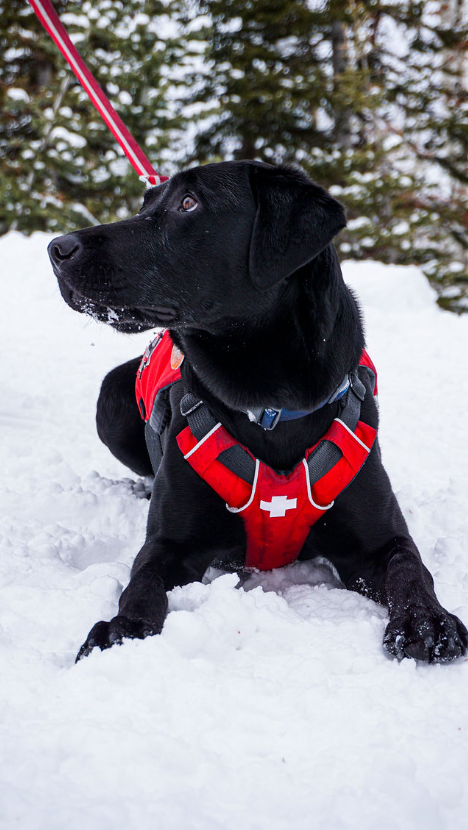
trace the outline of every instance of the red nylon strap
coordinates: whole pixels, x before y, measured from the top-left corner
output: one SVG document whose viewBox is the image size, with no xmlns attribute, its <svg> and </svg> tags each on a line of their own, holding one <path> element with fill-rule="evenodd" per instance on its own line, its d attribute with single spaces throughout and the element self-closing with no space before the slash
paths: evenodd
<svg viewBox="0 0 468 830">
<path fill-rule="evenodd" d="M 256 473 L 253 485 L 247 483 L 218 460 L 220 453 L 238 443 L 220 423 L 204 438 L 197 441 L 188 426 L 178 434 L 176 440 L 185 458 L 202 479 L 210 485 L 226 503 L 228 509 L 240 515 L 244 523 L 246 535 L 245 567 L 266 570 L 283 566 L 296 561 L 311 529 L 360 471 L 375 440 L 377 430 L 362 422 L 358 422 L 355 432 L 351 433 L 343 423 L 335 419 L 322 440 L 330 440 L 342 450 L 342 456 L 332 469 L 311 486 L 309 481 L 305 462 L 299 463 L 288 476 L 277 473 L 262 462 L 257 461 Z M 308 459 L 320 441 L 305 452 Z"/>
<path fill-rule="evenodd" d="M 279 474 L 257 459 L 254 483 L 250 485 L 219 460 L 222 453 L 237 444 L 255 460 L 253 455 L 230 435 L 221 423 L 216 424 L 203 438 L 197 440 L 188 425 L 176 437 L 179 448 L 187 461 L 197 473 L 224 501 L 231 512 L 238 513 L 244 523 L 246 538 L 245 567 L 266 570 L 290 564 L 297 559 L 313 525 L 318 521 L 359 472 L 366 460 L 376 438 L 376 429 L 359 420 L 353 432 L 340 418 L 335 418 L 324 436 L 313 446 L 306 450 L 305 459 L 287 475 Z M 141 361 L 136 380 L 136 397 L 144 418 L 150 419 L 157 393 L 180 378 L 180 368 L 173 369 L 171 365 L 172 340 L 167 330 L 150 344 Z M 332 441 L 343 453 L 338 462 L 317 481 L 310 483 L 307 460 L 322 440 Z M 359 365 L 369 366 L 376 376 L 375 366 L 364 351 Z"/>
<path fill-rule="evenodd" d="M 173 342 L 167 329 L 156 337 L 148 346 L 144 353 L 137 372 L 135 390 L 137 403 L 143 418 L 149 421 L 158 392 L 181 378 L 180 368 L 173 369 L 171 365 L 171 355 L 173 348 Z"/>
<path fill-rule="evenodd" d="M 166 181 L 168 177 L 159 175 L 153 167 L 115 110 L 74 46 L 58 16 L 50 0 L 28 0 L 40 21 L 59 49 L 88 95 L 91 101 L 113 134 L 122 149 L 141 179 L 154 186 Z"/>
</svg>

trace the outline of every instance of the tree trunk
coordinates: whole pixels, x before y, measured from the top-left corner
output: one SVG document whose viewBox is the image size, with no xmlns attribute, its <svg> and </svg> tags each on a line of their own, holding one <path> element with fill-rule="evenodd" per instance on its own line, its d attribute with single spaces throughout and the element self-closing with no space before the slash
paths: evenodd
<svg viewBox="0 0 468 830">
<path fill-rule="evenodd" d="M 257 154 L 256 153 L 255 140 L 250 136 L 244 136 L 242 140 L 242 145 L 240 155 L 241 160 L 254 160 Z"/>
<path fill-rule="evenodd" d="M 334 133 L 336 142 L 340 148 L 345 149 L 351 147 L 352 143 L 351 118 L 351 112 L 344 102 L 344 97 L 340 95 L 340 78 L 347 69 L 348 61 L 348 49 L 345 30 L 342 21 L 336 20 L 332 22 L 331 31 L 332 55 L 333 78 L 335 97 L 335 126 Z M 337 104 L 339 100 L 342 104 Z"/>
</svg>

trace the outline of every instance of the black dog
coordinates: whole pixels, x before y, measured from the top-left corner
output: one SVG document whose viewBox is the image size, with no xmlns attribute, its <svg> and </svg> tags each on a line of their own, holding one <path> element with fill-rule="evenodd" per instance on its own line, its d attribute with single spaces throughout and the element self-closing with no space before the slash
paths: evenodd
<svg viewBox="0 0 468 830">
<path fill-rule="evenodd" d="M 64 300 L 74 309 L 88 313 L 124 332 L 135 332 L 159 326 L 168 326 L 173 342 L 183 354 L 182 381 L 173 385 L 158 435 L 164 450 L 151 499 L 146 540 L 134 563 L 130 583 L 121 596 L 118 615 L 93 627 L 77 658 L 97 647 L 106 648 L 127 638 L 140 638 L 161 632 L 167 610 L 167 590 L 201 579 L 212 562 L 239 571 L 245 564 L 246 532 L 241 514 L 227 510 L 224 501 L 184 458 L 175 438 L 187 427 L 187 411 L 203 404 L 207 414 L 272 471 L 286 475 L 300 465 L 307 449 L 317 443 L 343 411 L 344 401 L 359 396 L 360 418 L 371 428 L 377 428 L 377 414 L 368 372 L 357 369 L 365 342 L 357 303 L 344 283 L 332 239 L 345 224 L 343 207 L 298 170 L 249 162 L 228 162 L 192 169 L 147 192 L 140 213 L 132 219 L 68 234 L 51 241 L 49 252 Z M 381 462 L 376 440 L 361 471 L 307 534 L 299 559 L 323 555 L 334 564 L 345 586 L 388 605 L 390 617 L 384 640 L 385 649 L 398 658 L 408 656 L 431 662 L 453 660 L 466 652 L 468 635 L 463 623 L 440 606 L 429 574 L 409 533 Z M 98 434 L 116 456 L 141 476 L 152 472 L 143 422 L 136 404 L 134 388 L 138 359 L 113 370 L 104 380 L 98 404 Z M 265 410 L 276 420 L 282 409 L 303 416 L 261 428 Z M 343 398 L 330 401 L 348 376 L 352 387 Z M 156 469 L 160 459 L 161 443 L 156 453 Z"/>
</svg>

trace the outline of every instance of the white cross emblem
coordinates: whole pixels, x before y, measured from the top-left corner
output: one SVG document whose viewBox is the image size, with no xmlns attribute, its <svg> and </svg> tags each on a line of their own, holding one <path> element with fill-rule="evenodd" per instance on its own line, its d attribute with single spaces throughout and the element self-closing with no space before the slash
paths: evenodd
<svg viewBox="0 0 468 830">
<path fill-rule="evenodd" d="M 287 496 L 273 496 L 270 502 L 260 501 L 260 509 L 270 512 L 270 517 L 285 517 L 287 509 L 293 509 L 297 507 L 297 499 L 288 499 Z"/>
</svg>

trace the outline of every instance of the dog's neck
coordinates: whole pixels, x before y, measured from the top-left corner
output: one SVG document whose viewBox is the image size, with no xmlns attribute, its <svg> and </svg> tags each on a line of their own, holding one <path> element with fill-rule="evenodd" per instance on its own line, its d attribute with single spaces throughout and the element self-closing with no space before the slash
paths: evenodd
<svg viewBox="0 0 468 830">
<path fill-rule="evenodd" d="M 337 260 L 338 275 L 324 285 L 323 275 L 330 268 L 320 268 L 321 255 L 278 289 L 272 312 L 257 319 L 252 314 L 247 321 L 222 321 L 219 331 L 171 331 L 172 338 L 185 355 L 183 374 L 187 387 L 206 401 L 215 398 L 231 409 L 245 410 L 262 405 L 292 410 L 313 409 L 336 389 L 346 374 L 357 366 L 365 342 L 357 304 L 342 279 Z"/>
</svg>

